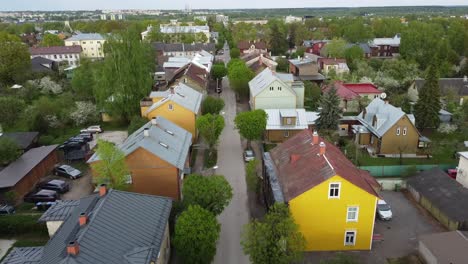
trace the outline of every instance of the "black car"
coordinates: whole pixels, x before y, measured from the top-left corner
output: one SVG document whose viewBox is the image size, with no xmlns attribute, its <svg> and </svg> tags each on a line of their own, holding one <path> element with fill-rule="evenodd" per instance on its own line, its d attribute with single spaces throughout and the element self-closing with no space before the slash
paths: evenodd
<svg viewBox="0 0 468 264">
<path fill-rule="evenodd" d="M 34 191 L 29 193 L 24 196 L 24 202 L 30 203 L 45 202 L 52 202 L 57 200 L 58 199 L 58 195 L 56 191 L 50 190 L 40 189 L 36 191 Z"/>
<path fill-rule="evenodd" d="M 88 142 L 93 140 L 93 134 L 91 133 L 80 133 L 77 137 L 83 138 L 84 139 Z"/>
<path fill-rule="evenodd" d="M 50 180 L 48 181 L 42 182 L 37 185 L 38 188 L 42 189 L 53 190 L 59 193 L 65 193 L 69 191 L 69 184 L 62 180 Z"/>
<path fill-rule="evenodd" d="M 53 174 L 57 176 L 62 176 L 67 177 L 71 179 L 76 179 L 82 176 L 82 172 L 68 165 L 59 165 L 54 168 Z"/>
<path fill-rule="evenodd" d="M 7 215 L 14 214 L 15 212 L 15 208 L 13 206 L 9 205 L 0 205 L 0 215 Z"/>
</svg>

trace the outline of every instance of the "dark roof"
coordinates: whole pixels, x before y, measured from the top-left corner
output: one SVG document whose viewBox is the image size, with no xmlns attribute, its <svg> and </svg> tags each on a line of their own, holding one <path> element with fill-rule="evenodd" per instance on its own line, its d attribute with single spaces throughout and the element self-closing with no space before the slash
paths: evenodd
<svg viewBox="0 0 468 264">
<path fill-rule="evenodd" d="M 17 247 L 12 250 L 4 259 L 2 263 L 3 264 L 39 264 L 40 261 L 42 256 L 43 251 L 43 247 Z"/>
<path fill-rule="evenodd" d="M 30 149 L 19 158 L 4 169 L 0 173 L 0 188 L 6 188 L 15 186 L 18 182 L 47 157 L 51 153 L 56 149 L 58 145 L 52 145 L 50 146 L 44 146 L 36 148 Z"/>
<path fill-rule="evenodd" d="M 368 54 L 371 53 L 371 49 L 368 43 L 357 43 L 355 44 L 348 44 L 347 43 L 346 48 L 350 48 L 354 46 L 356 46 L 360 47 L 364 54 Z"/>
<path fill-rule="evenodd" d="M 210 52 L 216 51 L 215 50 L 215 44 L 213 43 L 196 43 L 192 44 L 174 43 L 166 43 L 156 42 L 151 44 L 156 51 L 166 52 L 170 52 L 191 51 L 199 51 L 204 50 Z"/>
<path fill-rule="evenodd" d="M 468 81 L 464 82 L 464 78 L 442 78 L 440 79 L 439 80 L 439 85 L 442 95 L 445 95 L 450 91 L 460 96 L 468 96 Z M 425 82 L 425 80 L 421 79 L 417 79 L 416 81 L 415 79 L 415 84 L 418 91 L 422 88 Z"/>
<path fill-rule="evenodd" d="M 202 87 L 206 87 L 208 82 L 208 75 L 205 69 L 201 68 L 194 64 L 191 64 L 185 73 L 185 75 L 191 79 Z"/>
<path fill-rule="evenodd" d="M 33 72 L 53 72 L 56 64 L 56 62 L 52 60 L 42 57 L 36 57 L 31 59 L 31 68 Z"/>
<path fill-rule="evenodd" d="M 26 149 L 34 143 L 34 142 L 37 138 L 39 134 L 39 132 L 13 132 L 9 133 L 5 133 L 1 136 L 0 137 L 4 136 L 10 138 L 16 142 L 21 149 Z"/>
<path fill-rule="evenodd" d="M 464 231 L 460 231 L 456 230 L 458 231 L 445 232 L 425 235 L 420 237 L 420 240 L 435 258 L 437 259 L 438 263 L 467 263 L 467 258 L 466 253 L 468 250 L 468 232 Z"/>
<path fill-rule="evenodd" d="M 261 41 L 239 41 L 237 47 L 241 50 L 250 49 L 251 46 L 254 45 L 256 49 L 266 49 L 267 47 L 265 42 Z"/>
<path fill-rule="evenodd" d="M 120 264 L 143 264 L 155 262 L 158 256 L 164 237 L 166 226 L 172 206 L 172 202 L 169 198 L 114 190 L 109 190 L 105 196 L 101 197 L 96 194 L 80 199 L 79 203 L 45 246 L 40 264 L 64 264 L 68 263 L 79 264 L 103 264 L 107 263 Z M 79 246 L 79 253 L 75 256 L 67 255 L 66 246 L 70 241 L 76 241 Z M 89 217 L 88 222 L 84 227 L 80 227 L 78 219 L 81 213 L 86 213 Z"/>
<path fill-rule="evenodd" d="M 285 201 L 287 202 L 334 176 L 338 175 L 356 186 L 373 195 L 379 197 L 374 188 L 378 188 L 379 185 L 373 177 L 366 171 L 361 170 L 354 166 L 337 147 L 321 138 L 318 141 L 326 143 L 326 151 L 325 155 L 318 155 L 320 151 L 319 144 L 312 144 L 313 140 L 313 133 L 309 130 L 304 130 L 273 149 L 269 152 Z"/>
<path fill-rule="evenodd" d="M 31 55 L 40 55 L 59 54 L 69 54 L 73 53 L 80 54 L 82 50 L 81 46 L 77 45 L 72 45 L 74 46 L 62 46 L 42 47 L 34 47 L 30 48 L 30 51 Z"/>
<path fill-rule="evenodd" d="M 57 201 L 57 203 L 53 205 L 40 217 L 38 221 L 40 222 L 53 221 L 62 221 L 66 220 L 76 207 L 80 204 L 80 200 L 59 200 L 61 201 Z"/>
<path fill-rule="evenodd" d="M 294 76 L 294 80 L 297 81 L 322 81 L 326 79 L 322 74 L 319 73 L 315 75 L 308 75 Z"/>
<path fill-rule="evenodd" d="M 437 167 L 430 170 L 424 171 L 408 179 L 407 184 L 413 188 L 428 200 L 429 200 L 431 204 L 452 220 L 457 221 L 468 221 L 468 211 L 466 206 L 468 202 L 468 189 L 464 188 L 461 184 L 449 177 L 444 171 Z"/>
</svg>

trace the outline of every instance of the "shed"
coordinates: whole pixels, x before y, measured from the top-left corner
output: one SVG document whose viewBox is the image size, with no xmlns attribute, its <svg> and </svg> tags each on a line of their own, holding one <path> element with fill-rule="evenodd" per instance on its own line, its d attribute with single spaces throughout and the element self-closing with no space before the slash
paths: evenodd
<svg viewBox="0 0 468 264">
<path fill-rule="evenodd" d="M 418 247 L 419 255 L 424 259 L 426 264 L 443 264 L 447 263 L 458 264 L 466 263 L 467 259 L 466 253 L 468 250 L 468 232 L 454 231 L 448 232 L 438 233 L 421 236 L 419 240 Z"/>
<path fill-rule="evenodd" d="M 426 209 L 442 224 L 450 230 L 468 230 L 468 210 L 466 210 L 466 205 L 468 202 L 468 189 L 464 188 L 461 184 L 449 177 L 444 171 L 437 167 L 433 168 L 433 169 L 421 172 L 407 180 L 407 185 L 408 189 L 417 202 Z"/>
<path fill-rule="evenodd" d="M 0 138 L 2 137 L 6 137 L 11 139 L 16 142 L 20 149 L 24 151 L 26 151 L 32 148 L 33 147 L 37 146 L 39 136 L 39 132 L 13 132 L 9 133 L 6 133 L 0 134 Z"/>
<path fill-rule="evenodd" d="M 1 171 L 0 172 L 0 193 L 3 197 L 3 194 L 9 191 L 15 191 L 17 199 L 21 199 L 26 193 L 30 191 L 33 186 L 50 172 L 58 161 L 58 156 L 56 151 L 57 145 L 53 145 L 49 146 L 44 146 L 31 149 L 25 153 L 19 158 Z"/>
</svg>

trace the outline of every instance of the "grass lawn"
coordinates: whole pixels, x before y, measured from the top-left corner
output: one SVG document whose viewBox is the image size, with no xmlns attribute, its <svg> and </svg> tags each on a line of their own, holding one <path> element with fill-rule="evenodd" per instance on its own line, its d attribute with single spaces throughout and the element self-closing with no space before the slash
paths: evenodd
<svg viewBox="0 0 468 264">
<path fill-rule="evenodd" d="M 400 158 L 378 158 L 380 157 L 375 158 L 371 157 L 368 153 L 361 152 L 359 157 L 358 164 L 360 166 L 379 166 L 388 165 L 386 166 L 392 165 L 421 165 L 444 164 L 454 164 L 454 165 L 458 164 L 458 160 L 454 159 L 452 155 L 440 156 L 435 156 L 435 155 L 431 158 L 427 159 L 427 158 L 402 158 L 402 164 L 400 164 Z"/>
<path fill-rule="evenodd" d="M 404 256 L 406 257 L 388 259 L 388 264 L 423 264 L 417 255 L 416 255 L 410 254 L 412 255 Z"/>
</svg>

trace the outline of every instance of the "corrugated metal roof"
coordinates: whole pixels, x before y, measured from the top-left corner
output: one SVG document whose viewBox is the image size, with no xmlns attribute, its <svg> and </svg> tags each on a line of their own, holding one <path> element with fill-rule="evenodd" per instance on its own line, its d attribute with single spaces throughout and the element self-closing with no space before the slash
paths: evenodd
<svg viewBox="0 0 468 264">
<path fill-rule="evenodd" d="M 82 33 L 75 35 L 65 40 L 66 41 L 77 41 L 94 40 L 98 41 L 101 40 L 105 40 L 105 39 L 101 34 L 97 33 Z"/>
<path fill-rule="evenodd" d="M 77 45 L 72 45 L 74 46 L 62 46 L 42 47 L 34 47 L 30 48 L 30 51 L 31 55 L 38 55 L 59 54 L 77 54 L 81 53 L 82 49 L 81 46 Z"/>
<path fill-rule="evenodd" d="M 158 92 L 152 92 L 150 95 L 151 98 L 164 97 L 160 101 L 153 104 L 146 112 L 147 114 L 151 112 L 156 109 L 164 103 L 169 100 L 192 112 L 196 114 L 198 113 L 200 108 L 203 95 L 194 89 L 187 85 L 183 83 L 179 83 L 178 85 L 173 88 L 173 94 L 170 88 L 166 91 Z"/>
<path fill-rule="evenodd" d="M 307 129 L 308 125 L 304 109 L 264 109 L 268 117 L 267 121 L 266 130 L 300 130 Z M 281 117 L 296 117 L 296 123 L 290 125 L 282 124 Z"/>
<path fill-rule="evenodd" d="M 406 115 L 401 109 L 394 106 L 390 104 L 385 102 L 379 98 L 375 98 L 366 108 L 366 113 L 364 117 L 362 112 L 358 115 L 358 119 L 363 125 L 377 136 L 380 137 L 384 135 L 399 119 Z M 375 115 L 378 119 L 377 121 L 378 127 L 373 126 L 373 119 Z"/>
<path fill-rule="evenodd" d="M 59 200 L 61 201 L 57 201 L 57 203 L 53 205 L 40 217 L 38 221 L 40 222 L 55 221 L 63 221 L 67 219 L 68 217 L 79 204 L 81 200 Z"/>
<path fill-rule="evenodd" d="M 37 264 L 40 262 L 43 252 L 43 247 L 16 247 L 6 256 L 2 262 L 2 264 Z"/>
<path fill-rule="evenodd" d="M 142 148 L 181 170 L 185 169 L 185 163 L 191 143 L 192 136 L 191 133 L 178 126 L 166 119 L 160 116 L 156 118 L 157 125 L 153 125 L 151 121 L 146 124 L 136 131 L 126 139 L 124 143 L 118 146 L 126 156 L 132 153 L 137 149 Z M 88 163 L 100 160 L 96 153 L 88 161 Z M 144 136 L 144 131 L 147 127 L 149 136 Z"/>
<path fill-rule="evenodd" d="M 160 25 L 160 32 L 164 34 L 168 34 L 185 33 L 208 33 L 209 31 L 209 27 L 207 26 L 187 26 L 169 25 Z"/>
<path fill-rule="evenodd" d="M 254 97 L 260 93 L 265 89 L 272 83 L 275 81 L 277 81 L 283 84 L 287 87 L 289 86 L 285 82 L 289 82 L 293 83 L 294 79 L 292 74 L 280 74 L 272 71 L 268 68 L 266 68 L 249 82 L 249 86 L 251 95 Z M 292 89 L 290 91 L 294 92 Z"/>
<path fill-rule="evenodd" d="M 58 145 L 52 145 L 50 146 L 44 146 L 36 148 L 31 149 L 25 153 L 23 155 L 0 172 L 0 188 L 6 188 L 14 186 L 36 166 L 43 160 L 52 152 L 56 149 Z"/>
<path fill-rule="evenodd" d="M 309 125 L 314 124 L 315 124 L 316 121 L 319 117 L 320 113 L 318 112 L 307 112 L 309 111 L 305 112 L 307 122 Z"/>
<path fill-rule="evenodd" d="M 12 139 L 18 144 L 21 149 L 25 149 L 31 145 L 37 138 L 39 134 L 39 132 L 9 132 L 11 133 L 6 133 L 0 134 L 0 138 L 3 137 L 7 137 Z"/>
</svg>

